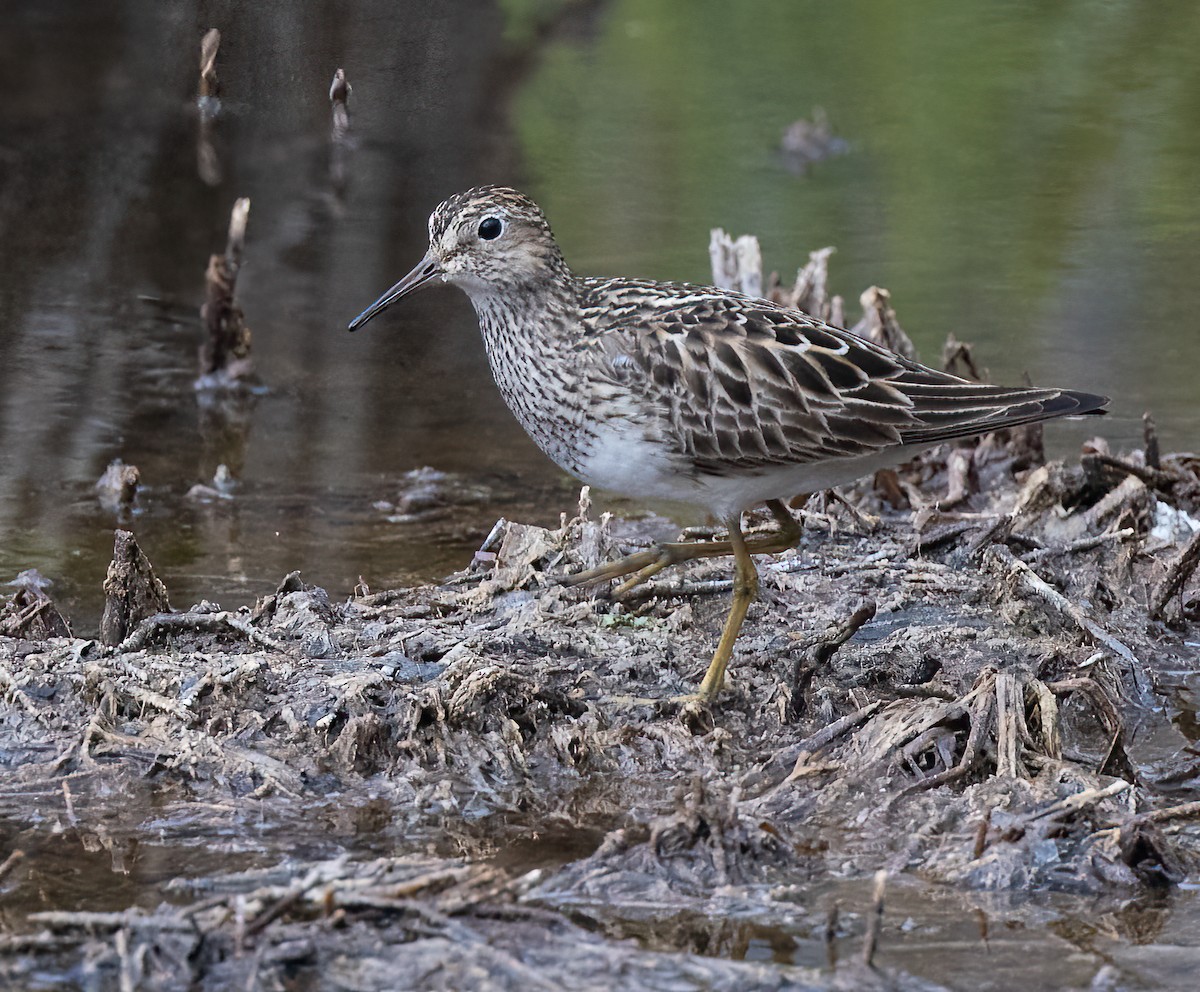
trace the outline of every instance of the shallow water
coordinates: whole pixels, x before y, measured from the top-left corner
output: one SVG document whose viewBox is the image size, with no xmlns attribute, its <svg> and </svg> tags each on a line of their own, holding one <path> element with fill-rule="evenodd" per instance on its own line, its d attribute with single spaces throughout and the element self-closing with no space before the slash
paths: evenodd
<svg viewBox="0 0 1200 992">
<path fill-rule="evenodd" d="M 578 270 L 706 280 L 709 227 L 759 234 L 768 266 L 789 274 L 814 247 L 837 244 L 832 283 L 852 301 L 871 282 L 890 287 L 902 321 L 931 359 L 948 331 L 972 342 L 995 378 L 1062 382 L 1115 397 L 1104 431 L 1119 446 L 1138 442 L 1142 410 L 1154 409 L 1164 447 L 1191 446 L 1200 426 L 1197 398 L 1200 208 L 1191 181 L 1200 158 L 1200 97 L 1193 51 L 1200 34 L 1200 10 L 1178 10 L 1168 33 L 1146 6 L 966 9 L 947 0 L 913 15 L 884 2 L 737 8 L 713 2 L 589 3 L 541 27 L 526 5 L 454 4 L 358 4 L 350 14 L 323 7 L 296 18 L 284 4 L 215 5 L 202 22 L 172 5 L 129 0 L 110 18 L 81 3 L 24 5 L 9 14 L 0 44 L 12 98 L 0 110 L 1 219 L 7 252 L 0 283 L 0 580 L 32 566 L 45 574 L 80 632 L 95 630 L 115 517 L 97 502 L 91 486 L 114 457 L 140 466 L 144 488 L 130 522 L 178 601 L 252 602 L 291 569 L 343 596 L 360 576 L 375 587 L 438 574 L 460 565 L 499 513 L 545 522 L 572 505 L 572 486 L 524 437 L 496 396 L 466 300 L 445 288 L 408 301 L 351 338 L 343 325 L 421 255 L 426 213 L 446 193 L 480 181 L 517 182 L 543 203 Z M 234 438 L 201 421 L 192 387 L 206 256 L 222 249 L 229 208 L 240 194 L 252 198 L 246 262 L 239 287 L 265 392 Z M 444 521 L 391 522 L 372 503 L 395 499 L 398 475 L 426 464 L 496 489 L 482 505 Z M 222 180 L 213 187 L 198 178 L 194 70 L 200 33 L 212 23 L 225 33 L 218 64 L 223 100 L 214 133 Z M 847 152 L 796 172 L 777 150 L 784 126 L 821 105 Z M 340 64 L 350 78 L 353 149 L 343 196 L 329 173 L 327 82 Z M 234 498 L 201 504 L 183 497 L 225 462 L 235 475 Z M 1054 426 L 1051 445 L 1069 453 L 1096 424 Z"/>
<path fill-rule="evenodd" d="M 889 287 L 901 321 L 930 361 L 949 332 L 971 342 L 994 378 L 1061 383 L 1112 395 L 1108 421 L 1052 426 L 1047 441 L 1062 454 L 1099 429 L 1118 447 L 1140 444 L 1142 411 L 1154 411 L 1163 448 L 1195 448 L 1200 434 L 1200 283 L 1200 62 L 1200 8 L 1150 5 L 991 5 L 986 11 L 945 0 L 910 11 L 887 1 L 775 5 L 659 0 L 583 4 L 544 27 L 522 21 L 520 4 L 361 1 L 352 7 L 210 4 L 203 13 L 151 0 L 105 6 L 76 2 L 18 4 L 0 32 L 0 233 L 0 583 L 36 567 L 80 634 L 95 633 L 115 525 L 131 526 L 179 605 L 210 597 L 229 607 L 255 601 L 291 570 L 343 597 L 360 577 L 374 588 L 437 576 L 465 564 L 499 514 L 545 524 L 573 506 L 576 488 L 532 447 L 497 397 L 466 299 L 446 288 L 414 297 L 351 337 L 344 324 L 421 257 L 427 212 L 444 195 L 478 182 L 517 183 L 542 203 L 577 270 L 706 281 L 709 228 L 759 234 L 767 267 L 789 275 L 814 249 L 833 243 L 832 287 L 852 302 L 871 283 Z M 1047 908 L 1043 928 L 986 930 L 956 902 L 918 888 L 893 892 L 881 961 L 945 981 L 949 962 L 964 988 L 1006 987 L 1004 968 L 1044 954 L 1056 983 L 1087 984 L 1105 959 L 1154 986 L 1170 987 L 1195 971 L 1185 954 L 1198 922 L 1195 892 L 1181 892 L 1158 906 L 1088 907 L 1080 898 Z M 239 285 L 263 389 L 238 436 L 213 428 L 193 392 L 206 258 L 223 247 L 230 206 L 238 195 L 252 198 L 246 262 Z M 106 849 L 87 854 L 56 838 L 39 850 L 42 886 L 15 896 L 25 908 L 114 908 L 166 898 L 169 878 L 263 862 L 298 838 L 285 832 L 249 855 L 243 846 L 194 866 L 186 839 L 143 849 L 131 878 Z M 200 35 L 220 26 L 223 104 L 214 132 L 223 177 L 213 186 L 197 176 L 195 66 Z M 702 937 L 708 952 L 819 965 L 826 948 L 806 933 L 764 927 Z M 777 150 L 784 127 L 821 105 L 847 150 L 798 174 Z M 428 465 L 448 474 L 450 494 L 471 493 L 466 509 L 394 520 L 404 473 Z M 352 149 L 344 195 L 330 177 L 328 83 L 338 65 L 351 80 Z M 114 457 L 139 466 L 144 488 L 128 520 L 100 506 L 93 485 Z M 230 499 L 188 499 L 223 463 L 235 476 Z M 827 898 L 866 903 L 866 889 L 853 882 Z M 1178 704 L 1194 722 L 1196 687 L 1188 682 Z M 367 828 L 349 847 L 364 853 L 374 846 Z"/>
</svg>

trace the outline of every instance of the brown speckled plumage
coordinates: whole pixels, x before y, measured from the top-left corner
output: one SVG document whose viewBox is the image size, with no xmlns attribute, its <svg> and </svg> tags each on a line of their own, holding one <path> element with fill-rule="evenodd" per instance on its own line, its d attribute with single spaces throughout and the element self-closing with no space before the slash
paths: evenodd
<svg viewBox="0 0 1200 992">
<path fill-rule="evenodd" d="M 974 383 L 914 362 L 799 311 L 713 287 L 639 280 L 577 277 L 569 270 L 540 208 L 516 190 L 487 185 L 453 196 L 436 208 L 429 221 L 430 251 L 420 265 L 351 324 L 352 331 L 398 298 L 437 278 L 458 285 L 468 294 L 477 312 L 492 371 L 505 401 L 530 436 L 555 462 L 584 481 L 634 497 L 674 499 L 701 505 L 729 525 L 731 540 L 718 549 L 738 555 L 741 586 L 752 585 L 752 567 L 739 528 L 740 511 L 766 501 L 780 517 L 785 498 L 842 484 L 941 442 L 1062 416 L 1099 412 L 1108 401 L 1099 396 L 1057 388 L 1003 387 Z M 741 620 L 732 618 L 701 692 L 711 696 L 719 687 L 727 654 Z"/>
</svg>

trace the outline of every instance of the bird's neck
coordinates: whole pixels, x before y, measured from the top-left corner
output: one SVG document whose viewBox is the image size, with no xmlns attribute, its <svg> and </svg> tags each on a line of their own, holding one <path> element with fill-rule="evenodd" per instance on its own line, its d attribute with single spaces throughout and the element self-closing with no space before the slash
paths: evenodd
<svg viewBox="0 0 1200 992">
<path fill-rule="evenodd" d="M 480 328 L 490 355 L 498 347 L 520 345 L 521 350 L 531 354 L 541 350 L 542 345 L 553 347 L 556 340 L 561 346 L 564 331 L 577 325 L 580 293 L 578 281 L 564 264 L 559 271 L 546 271 L 536 280 L 502 286 L 483 286 L 468 292 L 479 319 Z"/>
<path fill-rule="evenodd" d="M 503 292 L 471 294 L 494 379 L 507 405 L 541 450 L 568 471 L 578 471 L 576 461 L 583 450 L 572 425 L 582 415 L 575 391 L 578 354 L 573 345 L 581 334 L 579 285 L 569 272 L 563 277 L 529 286 L 507 287 Z"/>
</svg>

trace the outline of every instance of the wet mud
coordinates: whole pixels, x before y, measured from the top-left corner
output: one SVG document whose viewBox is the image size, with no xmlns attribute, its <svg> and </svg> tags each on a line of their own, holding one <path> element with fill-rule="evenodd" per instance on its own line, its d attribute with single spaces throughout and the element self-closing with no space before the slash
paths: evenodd
<svg viewBox="0 0 1200 992">
<path fill-rule="evenodd" d="M 803 509 L 804 538 L 794 551 L 759 562 L 763 590 L 739 641 L 726 690 L 711 708 L 688 703 L 725 617 L 731 570 L 724 558 L 679 565 L 624 596 L 560 585 L 562 576 L 646 545 L 662 523 L 594 513 L 587 492 L 556 529 L 499 520 L 467 568 L 432 586 L 357 592 L 340 603 L 293 572 L 253 608 L 227 612 L 211 602 L 167 613 L 165 592 L 130 535 L 118 536 L 103 639 L 72 637 L 42 585 L 27 575 L 0 612 L 0 717 L 5 725 L 0 817 L 6 825 L 0 972 L 9 988 L 38 982 L 88 988 L 614 988 L 738 989 L 1001 988 L 1040 974 L 1058 987 L 1170 987 L 1193 970 L 1200 953 L 1169 935 L 1194 917 L 1200 843 L 1195 735 L 1200 663 L 1200 458 L 1112 453 L 1097 439 L 1074 464 L 1040 463 L 1031 439 L 1005 436 L 935 453 Z M 446 512 L 456 490 L 420 474 L 401 513 Z M 487 512 L 468 492 L 462 513 Z"/>
</svg>

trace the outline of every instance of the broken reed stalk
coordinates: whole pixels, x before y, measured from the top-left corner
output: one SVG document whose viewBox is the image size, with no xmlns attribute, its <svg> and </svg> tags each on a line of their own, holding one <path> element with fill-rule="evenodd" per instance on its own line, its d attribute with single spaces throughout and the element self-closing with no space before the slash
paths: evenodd
<svg viewBox="0 0 1200 992">
<path fill-rule="evenodd" d="M 201 41 L 200 52 L 198 96 L 202 99 L 215 97 L 219 94 L 220 86 L 215 70 L 215 64 L 221 41 L 221 35 L 219 29 L 211 28 L 204 35 Z"/>
<path fill-rule="evenodd" d="M 348 83 L 343 68 L 337 68 L 330 88 L 329 97 L 332 107 L 331 139 L 336 144 L 342 143 L 346 141 L 350 126 L 347 103 L 353 87 Z"/>
<path fill-rule="evenodd" d="M 329 167 L 331 183 L 336 197 L 340 200 L 345 191 L 347 180 L 347 162 L 350 145 L 349 133 L 350 123 L 347 104 L 352 88 L 346 78 L 344 70 L 339 67 L 336 71 L 330 88 L 329 97 L 331 104 L 331 140 Z"/>
<path fill-rule="evenodd" d="M 870 968 L 874 967 L 873 959 L 877 948 L 885 905 L 885 896 L 888 874 L 885 869 L 875 872 L 872 905 L 863 942 L 862 960 L 863 964 Z"/>
<path fill-rule="evenodd" d="M 942 358 L 942 367 L 944 371 L 977 382 L 984 382 L 986 378 L 986 370 L 980 370 L 975 361 L 971 344 L 959 341 L 953 333 L 949 333 L 943 347 Z"/>
<path fill-rule="evenodd" d="M 754 297 L 763 297 L 762 257 L 758 239 L 752 235 L 743 235 L 734 240 L 722 228 L 711 229 L 709 250 L 714 282 L 719 288 L 735 290 Z"/>
<path fill-rule="evenodd" d="M 221 182 L 222 170 L 213 139 L 213 127 L 220 105 L 219 98 L 220 84 L 214 67 L 221 40 L 220 31 L 212 27 L 201 39 L 198 93 L 197 100 L 198 120 L 197 143 L 197 172 L 201 180 L 209 186 L 216 186 Z"/>
<path fill-rule="evenodd" d="M 1147 466 L 1156 470 L 1161 468 L 1160 451 L 1155 422 L 1150 412 L 1146 410 L 1143 414 L 1144 459 Z"/>
<path fill-rule="evenodd" d="M 877 286 L 872 286 L 862 293 L 860 300 L 864 313 L 863 317 L 851 330 L 856 334 L 899 354 L 904 358 L 915 361 L 917 357 L 915 345 L 899 324 L 896 313 L 891 304 L 889 291 Z"/>
<path fill-rule="evenodd" d="M 230 381 L 246 375 L 251 371 L 251 332 L 245 322 L 244 314 L 236 300 L 236 282 L 242 260 L 250 202 L 249 198 L 239 198 L 232 208 L 225 253 L 211 255 L 206 272 L 206 301 L 201 311 L 208 335 L 200 356 L 200 377 L 219 375 Z"/>
</svg>

